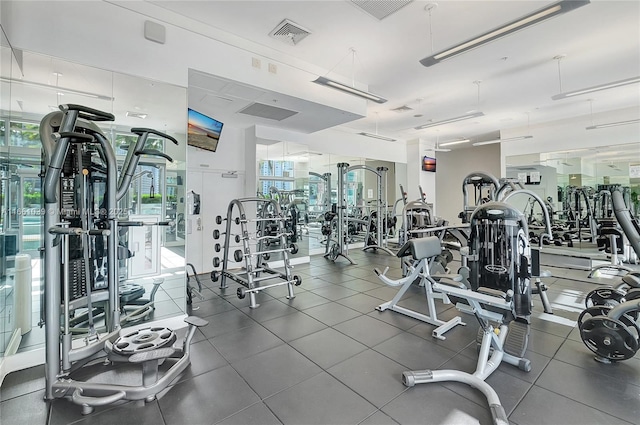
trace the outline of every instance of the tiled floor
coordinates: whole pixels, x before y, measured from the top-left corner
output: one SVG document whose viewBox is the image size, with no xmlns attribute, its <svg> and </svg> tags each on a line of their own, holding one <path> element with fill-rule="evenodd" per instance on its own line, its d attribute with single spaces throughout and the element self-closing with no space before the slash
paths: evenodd
<svg viewBox="0 0 640 425">
<path fill-rule="evenodd" d="M 209 286 L 193 314 L 206 318 L 210 324 L 197 332 L 193 345 L 192 366 L 151 404 L 135 403 L 99 408 L 90 416 L 81 416 L 79 407 L 61 399 L 48 404 L 43 401 L 44 366 L 14 373 L 6 378 L 1 390 L 0 421 L 2 425 L 25 424 L 149 424 L 157 425 L 214 424 L 487 424 L 492 422 L 484 397 L 477 391 L 458 383 L 437 383 L 407 388 L 401 383 L 401 372 L 410 369 L 459 369 L 471 372 L 475 369 L 477 324 L 471 315 L 462 318 L 469 325 L 452 329 L 442 341 L 431 338 L 432 326 L 393 312 L 377 312 L 375 307 L 393 296 L 396 290 L 381 283 L 372 270 L 389 266 L 391 275 L 399 276 L 397 258 L 352 250 L 351 255 L 359 264 L 350 266 L 342 259 L 336 265 L 320 257 L 313 257 L 310 264 L 294 268 L 305 279 L 292 300 L 285 299 L 285 287 L 270 288 L 259 295 L 260 308 L 248 309 L 248 299 L 238 300 L 235 285 L 221 293 L 216 284 L 203 279 Z M 551 269 L 555 277 L 546 279 L 555 315 L 544 315 L 537 297 L 527 358 L 531 360 L 533 369 L 528 374 L 504 363 L 486 380 L 497 392 L 512 425 L 547 424 L 640 424 L 640 356 L 610 366 L 596 362 L 581 341 L 574 322 L 582 308 L 585 294 L 597 285 L 573 279 L 585 277 L 586 272 Z M 427 312 L 420 287 L 410 290 L 400 304 Z M 454 307 L 437 302 L 439 318 L 447 320 L 459 314 Z M 119 380 L 127 376 L 126 371 L 112 372 Z"/>
</svg>

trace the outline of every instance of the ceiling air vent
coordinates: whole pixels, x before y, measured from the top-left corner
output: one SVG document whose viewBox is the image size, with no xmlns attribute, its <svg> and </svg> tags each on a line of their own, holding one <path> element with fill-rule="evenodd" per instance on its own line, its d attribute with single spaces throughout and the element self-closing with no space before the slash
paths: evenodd
<svg viewBox="0 0 640 425">
<path fill-rule="evenodd" d="M 360 8 L 367 13 L 380 20 L 381 20 L 392 14 L 412 2 L 414 0 L 389 0 L 385 1 L 367 0 L 351 0 L 351 3 Z"/>
<path fill-rule="evenodd" d="M 302 40 L 312 33 L 310 31 L 295 23 L 287 19 L 285 19 L 276 26 L 276 28 L 269 33 L 270 36 L 283 42 L 290 45 L 296 45 Z"/>
<path fill-rule="evenodd" d="M 285 119 L 298 113 L 298 112 L 276 107 L 269 105 L 258 103 L 253 103 L 237 112 L 243 114 L 274 120 L 281 121 Z"/>
<path fill-rule="evenodd" d="M 406 105 L 402 105 L 404 106 L 401 106 L 390 110 L 398 113 L 402 113 L 407 112 L 412 110 L 414 109 Z"/>
</svg>

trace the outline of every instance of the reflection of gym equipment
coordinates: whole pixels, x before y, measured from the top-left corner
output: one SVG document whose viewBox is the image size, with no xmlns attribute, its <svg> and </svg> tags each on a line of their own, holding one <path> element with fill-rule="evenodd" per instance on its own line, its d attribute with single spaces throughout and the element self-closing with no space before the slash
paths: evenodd
<svg viewBox="0 0 640 425">
<path fill-rule="evenodd" d="M 253 198 L 233 199 L 229 204 L 226 218 L 216 217 L 216 221 L 219 225 L 226 220 L 226 229 L 224 233 L 214 230 L 214 239 L 219 239 L 222 235 L 226 236 L 222 247 L 216 246 L 216 252 L 220 247 L 223 251 L 223 259 L 221 263 L 219 257 L 214 257 L 213 262 L 214 269 L 222 266 L 221 271 L 214 270 L 211 274 L 212 281 L 220 280 L 220 288 L 225 290 L 228 286 L 225 280 L 230 279 L 242 285 L 237 291 L 238 298 L 243 299 L 248 293 L 250 298 L 250 308 L 258 308 L 255 294 L 266 289 L 282 285 L 287 285 L 288 292 L 287 299 L 295 298 L 293 287 L 300 285 L 302 281 L 301 277 L 291 274 L 292 267 L 289 261 L 289 253 L 295 254 L 298 250 L 297 245 L 293 244 L 287 245 L 287 236 L 291 234 L 285 229 L 285 222 L 286 218 L 282 216 L 279 206 L 275 199 Z M 230 242 L 232 238 L 232 222 L 240 226 L 240 233 L 235 235 L 236 244 L 242 242 L 242 249 L 236 249 L 233 254 L 233 259 L 240 263 L 244 262 L 244 270 L 238 273 L 232 272 L 229 266 L 230 254 Z M 265 261 L 273 254 L 281 254 L 284 265 L 284 273 L 269 267 Z M 256 204 L 257 217 L 253 220 L 248 219 L 245 210 L 245 204 Z M 248 226 L 249 222 L 256 223 L 256 238 L 250 239 Z M 278 279 L 276 283 L 261 286 L 261 282 Z M 251 250 L 250 240 L 256 242 L 256 251 Z M 271 244 L 278 243 L 280 248 L 267 249 Z M 237 215 L 234 220 L 234 209 L 237 209 Z M 275 231 L 271 226 L 275 224 Z"/>
<path fill-rule="evenodd" d="M 462 184 L 463 198 L 463 210 L 459 215 L 463 223 L 470 223 L 470 218 L 477 206 L 478 206 L 487 202 L 496 200 L 496 194 L 500 187 L 499 181 L 492 175 L 482 172 L 472 172 L 465 177 Z M 468 186 L 473 186 L 474 192 L 474 203 L 470 205 L 468 194 Z"/>
<path fill-rule="evenodd" d="M 362 225 L 366 225 L 365 244 L 363 250 L 381 250 L 391 255 L 395 255 L 387 246 L 387 234 L 386 229 L 388 225 L 387 214 L 386 183 L 386 174 L 388 169 L 384 167 L 378 167 L 374 169 L 365 165 L 357 165 L 351 166 L 347 163 L 338 163 L 338 203 L 336 207 L 336 218 L 331 217 L 331 223 L 336 220 L 335 225 L 335 238 L 328 237 L 326 242 L 325 257 L 334 261 L 341 256 L 345 258 L 352 264 L 356 264 L 348 255 L 348 247 L 350 236 L 357 231 L 358 227 Z M 347 174 L 356 170 L 363 170 L 374 173 L 376 177 L 377 197 L 374 210 L 369 214 L 368 219 L 351 217 L 346 213 L 347 208 L 346 191 L 345 187 Z M 332 231 L 334 227 L 332 223 L 331 225 Z M 327 220 L 325 216 L 325 226 Z"/>
<path fill-rule="evenodd" d="M 61 112 L 53 112 L 44 117 L 40 125 L 40 135 L 44 150 L 45 174 L 43 188 L 45 214 L 44 219 L 44 283 L 46 343 L 45 399 L 66 398 L 82 407 L 83 414 L 91 413 L 94 407 L 111 404 L 123 400 L 154 400 L 156 395 L 170 384 L 190 363 L 189 344 L 197 326 L 206 325 L 206 321 L 196 318 L 187 318 L 190 327 L 182 347 L 174 347 L 176 333 L 166 328 L 149 328 L 121 334 L 120 296 L 117 273 L 118 253 L 118 240 L 117 199 L 125 194 L 140 155 L 149 154 L 169 158 L 164 154 L 142 148 L 148 135 L 155 134 L 177 143 L 173 138 L 149 129 L 133 129 L 139 136 L 138 143 L 130 145 L 123 169 L 124 176 L 118 184 L 116 159 L 111 144 L 93 121 L 114 121 L 113 115 L 80 105 L 60 105 Z M 142 365 L 142 385 L 120 385 L 74 380 L 70 376 L 104 357 L 110 361 Z M 107 273 L 105 281 L 97 281 L 92 270 L 90 243 L 92 237 L 106 237 L 106 257 Z M 107 179 L 102 204 L 99 211 L 94 212 L 89 177 L 94 165 L 91 159 L 97 155 Z M 83 342 L 79 339 L 73 340 L 71 329 L 71 302 L 81 300 L 86 304 L 89 330 Z M 93 325 L 94 302 L 104 302 L 106 334 L 100 336 Z M 160 377 L 158 370 L 160 364 L 169 359 L 176 362 Z M 84 286 L 78 297 L 71 290 Z"/>
<path fill-rule="evenodd" d="M 338 163 L 338 179 L 337 184 L 338 202 L 335 211 L 331 212 L 336 215 L 327 217 L 325 213 L 325 219 L 330 218 L 329 223 L 331 223 L 329 227 L 333 230 L 333 224 L 335 219 L 335 231 L 328 235 L 327 238 L 324 257 L 329 259 L 335 262 L 340 256 L 346 259 L 352 264 L 356 264 L 348 255 L 348 249 L 347 234 L 344 227 L 347 227 L 346 216 L 345 180 L 346 174 L 345 170 L 349 167 L 349 163 Z M 335 234 L 335 238 L 331 237 Z"/>
<path fill-rule="evenodd" d="M 610 257 L 610 263 L 593 267 L 588 276 L 593 277 L 601 270 L 608 270 L 628 272 L 633 272 L 631 268 L 622 264 L 626 260 L 630 260 L 633 256 L 631 250 L 633 248 L 625 243 L 626 236 L 619 224 L 615 214 L 616 207 L 618 210 L 617 214 L 624 210 L 629 211 L 624 198 L 623 188 L 612 186 L 613 192 L 605 189 L 600 190 L 595 199 L 594 206 L 594 215 L 597 219 L 598 231 L 597 243 L 598 249 L 607 253 Z M 613 193 L 616 193 L 616 205 L 614 205 Z M 629 224 L 634 223 L 631 217 Z"/>
<path fill-rule="evenodd" d="M 567 217 L 567 223 L 569 228 L 564 235 L 564 239 L 568 241 L 575 239 L 579 241 L 587 240 L 594 243 L 597 234 L 596 223 L 593 216 L 593 206 L 591 200 L 593 196 L 593 188 L 589 187 L 582 187 L 568 186 L 565 192 L 565 199 L 563 203 L 563 208 L 565 209 Z"/>
<path fill-rule="evenodd" d="M 424 383 L 451 381 L 461 382 L 480 390 L 488 400 L 494 424 L 509 424 L 508 419 L 497 394 L 485 381 L 499 366 L 504 361 L 526 372 L 531 370 L 531 362 L 523 357 L 527 347 L 529 330 L 529 316 L 531 312 L 531 294 L 529 282 L 529 246 L 526 230 L 526 223 L 520 213 L 509 205 L 499 202 L 489 202 L 477 208 L 470 218 L 471 224 L 468 261 L 471 268 L 470 281 L 472 290 L 459 288 L 457 283 L 448 284 L 446 278 L 432 285 L 433 290 L 466 301 L 456 305 L 458 310 L 475 315 L 480 325 L 478 358 L 476 371 L 472 374 L 456 370 L 436 370 L 408 371 L 403 373 L 403 383 L 408 386 Z"/>
<path fill-rule="evenodd" d="M 446 338 L 442 335 L 457 325 L 465 325 L 459 316 L 446 322 L 438 319 L 435 304 L 436 299 L 442 300 L 444 304 L 450 304 L 449 299 L 445 294 L 434 292 L 431 286 L 441 277 L 454 277 L 450 275 L 432 275 L 429 270 L 429 263 L 436 260 L 436 257 L 440 256 L 442 251 L 440 238 L 434 236 L 409 240 L 401 247 L 397 255 L 401 259 L 407 256 L 411 257 L 410 273 L 401 279 L 393 280 L 386 277 L 387 267 L 384 272 L 374 269 L 377 276 L 386 284 L 393 287 L 402 286 L 393 299 L 376 307 L 380 311 L 391 310 L 438 327 L 431 332 L 435 338 L 444 339 Z M 399 306 L 398 303 L 418 278 L 425 291 L 428 313 L 427 315 Z M 467 288 L 461 282 L 461 288 Z M 457 275 L 460 281 L 462 276 Z"/>
</svg>

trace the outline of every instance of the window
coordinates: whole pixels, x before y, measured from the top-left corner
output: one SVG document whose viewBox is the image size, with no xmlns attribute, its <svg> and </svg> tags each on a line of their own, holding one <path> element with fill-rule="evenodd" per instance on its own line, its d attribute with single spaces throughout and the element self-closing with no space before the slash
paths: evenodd
<svg viewBox="0 0 640 425">
<path fill-rule="evenodd" d="M 6 125 L 6 121 L 4 120 L 0 120 L 0 146 L 5 146 Z"/>
<path fill-rule="evenodd" d="M 40 149 L 42 147 L 39 135 L 39 124 L 35 124 L 23 122 L 11 121 L 10 124 L 10 133 L 9 146 L 32 148 Z"/>
<path fill-rule="evenodd" d="M 118 156 L 125 156 L 130 145 L 136 143 L 138 136 L 134 134 L 127 134 L 117 133 L 114 144 L 115 154 Z M 153 149 L 164 153 L 164 139 L 159 138 L 155 137 L 148 137 L 145 145 L 145 149 Z"/>
</svg>

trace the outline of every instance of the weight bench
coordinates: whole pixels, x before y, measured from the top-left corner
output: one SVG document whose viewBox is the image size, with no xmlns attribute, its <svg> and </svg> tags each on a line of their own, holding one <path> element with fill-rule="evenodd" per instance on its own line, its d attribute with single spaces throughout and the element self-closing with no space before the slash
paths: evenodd
<svg viewBox="0 0 640 425">
<path fill-rule="evenodd" d="M 412 261 L 407 276 L 397 280 L 392 280 L 386 276 L 388 267 L 381 273 L 377 268 L 373 270 L 379 278 L 386 284 L 393 287 L 401 287 L 393 299 L 376 307 L 378 311 L 391 310 L 438 327 L 432 331 L 432 336 L 438 339 L 445 340 L 444 333 L 458 325 L 466 325 L 459 316 L 446 322 L 438 319 L 435 304 L 435 299 L 440 299 L 445 304 L 451 303 L 446 294 L 434 292 L 433 287 L 437 280 L 445 278 L 452 284 L 462 288 L 467 288 L 460 281 L 463 276 L 445 274 L 431 275 L 429 269 L 429 261 L 441 254 L 442 250 L 440 239 L 436 236 L 410 239 L 400 249 L 396 255 L 400 258 L 410 256 Z M 411 286 L 419 277 L 425 292 L 427 303 L 428 314 L 420 313 L 398 305 L 398 303 Z"/>
<path fill-rule="evenodd" d="M 509 424 L 506 414 L 495 391 L 485 380 L 489 376 L 497 369 L 502 361 L 513 365 L 526 372 L 531 371 L 531 362 L 523 357 L 528 343 L 529 325 L 527 320 L 519 317 L 509 321 L 515 316 L 512 290 L 505 292 L 494 289 L 481 287 L 474 291 L 444 284 L 444 279 L 442 283 L 433 283 L 433 290 L 465 300 L 469 304 L 457 303 L 456 308 L 463 312 L 475 315 L 481 327 L 479 333 L 482 337 L 479 347 L 479 354 L 476 371 L 472 374 L 456 370 L 436 370 L 404 371 L 402 377 L 402 381 L 406 386 L 411 387 L 417 384 L 450 381 L 461 382 L 479 390 L 484 394 L 488 401 L 494 424 L 505 425 Z"/>
</svg>

